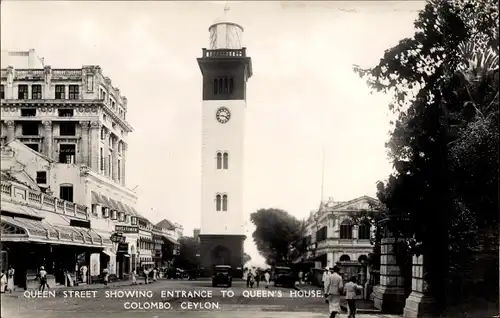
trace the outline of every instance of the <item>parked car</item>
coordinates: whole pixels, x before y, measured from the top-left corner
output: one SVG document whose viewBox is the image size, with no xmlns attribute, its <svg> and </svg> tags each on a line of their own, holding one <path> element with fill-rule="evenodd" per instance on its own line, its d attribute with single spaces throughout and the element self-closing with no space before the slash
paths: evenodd
<svg viewBox="0 0 500 318">
<path fill-rule="evenodd" d="M 229 287 L 233 286 L 232 285 L 232 270 L 231 266 L 227 265 L 216 265 L 214 268 L 214 272 L 212 278 L 212 287 L 216 287 L 220 285 L 226 285 Z"/>
<path fill-rule="evenodd" d="M 286 267 L 280 266 L 274 268 L 274 273 L 273 278 L 274 282 L 274 286 L 278 286 L 293 287 L 295 284 L 295 278 L 292 271 L 290 267 Z"/>
</svg>

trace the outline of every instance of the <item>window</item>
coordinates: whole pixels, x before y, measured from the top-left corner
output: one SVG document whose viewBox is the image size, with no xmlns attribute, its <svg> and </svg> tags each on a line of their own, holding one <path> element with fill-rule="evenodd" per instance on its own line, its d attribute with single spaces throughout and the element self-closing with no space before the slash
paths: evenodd
<svg viewBox="0 0 500 318">
<path fill-rule="evenodd" d="M 353 224 L 351 220 L 350 219 L 346 219 L 341 223 L 340 228 L 340 239 L 352 239 L 352 234 Z"/>
<path fill-rule="evenodd" d="M 121 155 L 123 151 L 123 142 L 120 141 L 118 144 L 118 154 Z"/>
<path fill-rule="evenodd" d="M 104 160 L 103 149 L 101 146 L 100 151 L 100 170 L 102 173 L 105 169 Z"/>
<path fill-rule="evenodd" d="M 76 123 L 74 122 L 61 122 L 59 125 L 60 130 L 59 133 L 60 136 L 75 136 L 76 134 Z"/>
<path fill-rule="evenodd" d="M 55 99 L 65 99 L 65 85 L 55 85 Z"/>
<path fill-rule="evenodd" d="M 124 222 L 125 220 L 125 214 L 122 212 L 118 212 L 118 219 L 120 222 Z"/>
<path fill-rule="evenodd" d="M 38 84 L 34 85 L 32 85 L 32 99 L 42 99 L 42 86 Z"/>
<path fill-rule="evenodd" d="M 222 209 L 222 196 L 220 195 L 216 195 L 216 211 L 221 211 Z"/>
<path fill-rule="evenodd" d="M 108 145 L 111 149 L 113 146 L 113 138 L 111 135 L 108 140 Z"/>
<path fill-rule="evenodd" d="M 216 161 L 217 159 L 217 168 L 218 170 L 222 169 L 222 155 L 219 151 L 217 154 Z"/>
<path fill-rule="evenodd" d="M 60 199 L 68 201 L 73 202 L 73 186 L 69 184 L 65 184 L 60 186 Z"/>
<path fill-rule="evenodd" d="M 91 74 L 87 75 L 87 90 L 88 92 L 92 92 L 93 90 L 93 83 L 94 83 L 93 79 L 93 75 L 89 75 Z"/>
<path fill-rule="evenodd" d="M 228 200 L 227 195 L 223 195 L 222 198 L 222 211 L 227 211 L 228 209 L 228 202 L 227 202 Z"/>
<path fill-rule="evenodd" d="M 222 94 L 232 94 L 234 87 L 234 82 L 233 78 L 224 77 L 220 77 L 213 80 L 213 91 L 215 95 Z"/>
<path fill-rule="evenodd" d="M 223 156 L 223 169 L 227 170 L 228 168 L 228 153 L 224 153 Z"/>
<path fill-rule="evenodd" d="M 21 125 L 22 131 L 22 135 L 25 136 L 38 136 L 39 134 L 39 126 L 38 122 L 23 122 Z"/>
<path fill-rule="evenodd" d="M 363 220 L 360 224 L 358 228 L 358 239 L 365 240 L 369 240 L 370 238 L 370 224 L 367 220 Z"/>
<path fill-rule="evenodd" d="M 110 99 L 110 104 L 112 109 L 115 110 L 116 106 L 116 102 L 112 99 Z"/>
<path fill-rule="evenodd" d="M 109 216 L 109 208 L 105 207 L 103 207 L 102 210 L 102 214 L 103 218 L 108 218 Z"/>
<path fill-rule="evenodd" d="M 22 84 L 20 85 L 18 85 L 18 99 L 28 99 L 28 85 Z"/>
<path fill-rule="evenodd" d="M 47 172 L 45 171 L 37 171 L 36 176 L 36 180 L 37 184 L 47 184 Z"/>
<path fill-rule="evenodd" d="M 117 211 L 113 210 L 111 212 L 111 218 L 112 220 L 116 220 L 117 218 Z"/>
<path fill-rule="evenodd" d="M 35 143 L 26 143 L 25 145 L 29 148 L 35 151 L 39 152 L 39 144 Z"/>
<path fill-rule="evenodd" d="M 316 242 L 318 242 L 323 241 L 327 239 L 327 226 L 324 226 L 316 232 Z"/>
<path fill-rule="evenodd" d="M 112 158 L 110 153 L 108 156 L 108 168 L 109 166 L 108 176 L 112 176 L 112 168 L 113 170 L 112 163 Z"/>
<path fill-rule="evenodd" d="M 137 225 L 137 218 L 135 216 L 131 216 L 131 225 Z"/>
<path fill-rule="evenodd" d="M 100 138 L 101 140 L 105 140 L 105 135 L 106 135 L 104 126 L 103 128 L 101 128 L 100 134 Z"/>
<path fill-rule="evenodd" d="M 117 178 L 119 182 L 121 179 L 121 160 L 118 160 L 117 165 Z"/>
<path fill-rule="evenodd" d="M 96 204 L 92 204 L 91 209 L 91 211 L 92 215 L 96 216 L 98 215 L 97 206 Z"/>
<path fill-rule="evenodd" d="M 76 145 L 74 144 L 60 144 L 59 155 L 59 163 L 72 164 L 76 163 L 75 162 L 76 152 Z"/>
<path fill-rule="evenodd" d="M 58 112 L 58 116 L 61 117 L 73 117 L 74 115 L 74 110 L 72 109 L 59 109 Z"/>
<path fill-rule="evenodd" d="M 2 85 L 0 87 L 0 99 L 5 99 L 5 87 L 6 86 Z"/>
<path fill-rule="evenodd" d="M 36 109 L 34 108 L 30 109 L 21 109 L 21 116 L 24 117 L 35 117 L 36 115 Z"/>
<path fill-rule="evenodd" d="M 79 86 L 77 85 L 69 85 L 69 96 L 68 96 L 70 100 L 74 100 L 79 99 Z"/>
</svg>

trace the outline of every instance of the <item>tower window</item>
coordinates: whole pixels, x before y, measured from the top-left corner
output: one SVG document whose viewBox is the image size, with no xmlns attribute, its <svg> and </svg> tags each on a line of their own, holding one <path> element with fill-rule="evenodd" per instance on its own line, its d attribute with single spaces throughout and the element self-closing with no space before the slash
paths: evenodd
<svg viewBox="0 0 500 318">
<path fill-rule="evenodd" d="M 219 151 L 216 156 L 217 166 L 217 170 L 223 169 L 222 168 L 222 155 Z"/>
<path fill-rule="evenodd" d="M 220 195 L 216 195 L 216 211 L 221 211 L 222 209 L 222 196 Z"/>
<path fill-rule="evenodd" d="M 222 209 L 223 211 L 227 211 L 228 209 L 228 200 L 227 195 L 223 195 L 222 198 Z"/>
<path fill-rule="evenodd" d="M 70 100 L 75 100 L 79 98 L 79 85 L 69 85 L 69 96 L 68 96 Z"/>
<path fill-rule="evenodd" d="M 228 168 L 228 153 L 225 152 L 223 155 L 223 169 L 227 170 Z"/>
<path fill-rule="evenodd" d="M 232 94 L 232 93 L 234 89 L 234 82 L 233 78 L 227 77 L 218 77 L 220 78 L 215 78 L 213 81 L 213 91 L 215 95 L 222 94 Z"/>
<path fill-rule="evenodd" d="M 23 85 L 18 85 L 18 99 L 28 99 L 28 85 L 22 84 Z"/>
<path fill-rule="evenodd" d="M 55 99 L 65 99 L 65 85 L 56 85 L 55 88 Z"/>
<path fill-rule="evenodd" d="M 32 85 L 32 99 L 42 99 L 42 86 L 38 84 L 36 85 Z"/>
</svg>

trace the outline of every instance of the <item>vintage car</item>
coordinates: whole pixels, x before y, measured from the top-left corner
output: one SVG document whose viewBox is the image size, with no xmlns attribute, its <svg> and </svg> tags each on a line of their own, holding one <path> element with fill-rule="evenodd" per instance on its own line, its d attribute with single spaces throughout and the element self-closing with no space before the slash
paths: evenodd
<svg viewBox="0 0 500 318">
<path fill-rule="evenodd" d="M 229 287 L 233 286 L 232 285 L 232 270 L 231 266 L 227 265 L 215 265 L 214 270 L 212 278 L 212 287 L 216 287 L 220 285 L 226 285 Z"/>
<path fill-rule="evenodd" d="M 274 268 L 274 276 L 273 274 L 274 286 L 294 287 L 295 283 L 295 278 L 292 271 L 290 267 L 279 266 Z"/>
</svg>

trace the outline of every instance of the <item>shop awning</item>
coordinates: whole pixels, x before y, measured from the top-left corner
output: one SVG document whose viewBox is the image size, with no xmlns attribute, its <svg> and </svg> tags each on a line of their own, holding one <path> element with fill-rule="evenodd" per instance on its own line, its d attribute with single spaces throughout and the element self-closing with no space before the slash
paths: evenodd
<svg viewBox="0 0 500 318">
<path fill-rule="evenodd" d="M 131 213 L 129 214 L 136 217 L 140 216 L 136 210 L 132 207 L 126 204 L 123 204 L 128 212 Z"/>
<path fill-rule="evenodd" d="M 95 204 L 103 206 L 107 206 L 108 202 L 99 194 L 93 191 L 91 193 L 92 196 L 91 201 L 92 204 Z"/>
<path fill-rule="evenodd" d="M 19 204 L 15 204 L 10 202 L 2 201 L 1 206 L 0 205 L 1 211 L 3 211 L 8 212 L 14 214 L 24 215 L 37 218 L 41 220 L 43 217 L 33 209 L 27 206 L 24 206 Z"/>
<path fill-rule="evenodd" d="M 161 236 L 170 242 L 175 245 L 180 245 L 180 243 L 174 239 L 166 235 L 163 235 Z"/>
<path fill-rule="evenodd" d="M 106 254 L 107 255 L 111 258 L 115 258 L 116 256 L 116 254 L 112 252 L 112 251 L 108 249 L 104 249 L 103 251 L 102 249 L 102 253 Z"/>
<path fill-rule="evenodd" d="M 121 209 L 118 203 L 114 199 L 108 198 L 109 201 L 111 205 L 110 207 L 112 210 L 124 212 L 126 211 L 121 211 Z"/>
<path fill-rule="evenodd" d="M 18 217 L 2 216 L 1 221 L 1 241 L 28 242 L 36 242 L 94 247 L 100 247 L 109 246 L 112 244 L 109 238 L 102 237 L 90 229 L 82 228 L 66 225 L 53 225 L 46 221 L 38 220 L 34 220 Z"/>
</svg>

